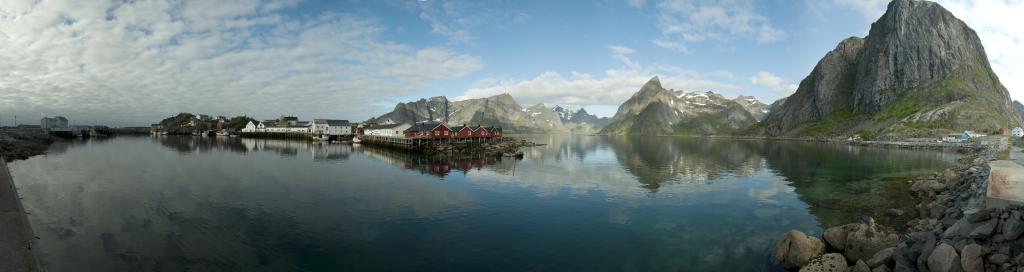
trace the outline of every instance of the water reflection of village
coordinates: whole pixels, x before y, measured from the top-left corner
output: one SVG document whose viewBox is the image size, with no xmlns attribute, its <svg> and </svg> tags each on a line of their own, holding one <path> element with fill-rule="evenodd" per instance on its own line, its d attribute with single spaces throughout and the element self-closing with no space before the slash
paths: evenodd
<svg viewBox="0 0 1024 272">
<path fill-rule="evenodd" d="M 392 148 L 369 146 L 359 146 L 356 150 L 364 155 L 374 158 L 399 168 L 408 170 L 417 171 L 423 174 L 427 174 L 442 178 L 454 173 L 461 173 L 463 176 L 473 170 L 482 171 L 486 166 L 487 170 L 498 173 L 507 173 L 512 169 L 505 169 L 509 161 L 519 160 L 511 157 L 488 156 L 481 154 L 462 154 L 455 156 L 434 156 Z"/>
<path fill-rule="evenodd" d="M 221 150 L 241 153 L 260 152 L 273 152 L 285 157 L 296 157 L 307 154 L 315 161 L 341 161 L 349 159 L 353 153 L 358 153 L 381 161 L 398 168 L 427 174 L 442 178 L 455 172 L 465 174 L 472 170 L 482 170 L 486 167 L 497 173 L 509 173 L 513 171 L 514 165 L 507 165 L 515 159 L 479 154 L 461 154 L 454 156 L 430 156 L 425 154 L 398 149 L 368 145 L 332 144 L 321 142 L 316 142 L 293 140 L 248 138 L 200 137 L 165 136 L 157 135 L 152 138 L 164 146 L 183 153 L 202 152 L 208 152 L 212 150 Z"/>
</svg>

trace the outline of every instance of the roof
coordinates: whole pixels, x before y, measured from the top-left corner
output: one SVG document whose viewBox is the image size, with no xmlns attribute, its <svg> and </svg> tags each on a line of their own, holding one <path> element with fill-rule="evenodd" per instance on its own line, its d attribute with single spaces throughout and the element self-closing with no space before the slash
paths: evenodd
<svg viewBox="0 0 1024 272">
<path fill-rule="evenodd" d="M 373 130 L 386 129 L 390 129 L 398 127 L 407 124 L 403 124 L 399 123 L 399 124 L 376 125 L 365 128 L 367 130 Z"/>
<path fill-rule="evenodd" d="M 326 124 L 329 126 L 347 126 L 351 125 L 349 121 L 347 120 L 342 120 L 322 119 L 315 119 L 314 118 L 313 123 L 318 124 Z"/>
<path fill-rule="evenodd" d="M 412 126 L 408 129 L 404 131 L 428 131 L 433 129 L 441 125 L 441 123 L 431 122 L 427 122 L 425 123 L 419 123 Z"/>
<path fill-rule="evenodd" d="M 450 127 L 451 130 L 456 132 L 460 131 L 465 128 L 467 128 L 467 126 L 466 125 L 462 125 L 460 126 Z"/>
</svg>

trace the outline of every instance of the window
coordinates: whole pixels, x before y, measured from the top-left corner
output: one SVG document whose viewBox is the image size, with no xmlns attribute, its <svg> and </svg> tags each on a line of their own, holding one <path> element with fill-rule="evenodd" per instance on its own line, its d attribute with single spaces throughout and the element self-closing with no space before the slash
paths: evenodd
<svg viewBox="0 0 1024 272">
<path fill-rule="evenodd" d="M 434 135 L 436 136 L 441 134 L 438 134 L 441 132 L 438 131 L 434 131 Z"/>
<path fill-rule="evenodd" d="M 443 135 L 444 134 L 446 137 L 447 135 L 448 137 L 449 133 L 448 131 L 444 131 Z"/>
</svg>

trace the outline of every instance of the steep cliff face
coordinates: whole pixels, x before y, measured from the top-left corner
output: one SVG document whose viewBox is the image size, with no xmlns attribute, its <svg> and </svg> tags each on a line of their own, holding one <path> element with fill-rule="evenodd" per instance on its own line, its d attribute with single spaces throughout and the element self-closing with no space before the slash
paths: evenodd
<svg viewBox="0 0 1024 272">
<path fill-rule="evenodd" d="M 606 127 L 602 130 L 602 134 L 633 134 L 656 135 L 681 134 L 726 134 L 735 132 L 759 121 L 758 116 L 767 113 L 767 105 L 751 97 L 741 96 L 735 99 L 729 99 L 712 92 L 690 92 L 667 90 L 662 87 L 658 77 L 654 77 L 646 83 L 629 99 L 621 105 Z"/>
<path fill-rule="evenodd" d="M 933 136 L 952 130 L 991 130 L 1021 124 L 1021 117 L 1014 113 L 1010 103 L 1009 94 L 992 71 L 982 45 L 974 31 L 938 4 L 926 1 L 910 0 L 895 0 L 890 3 L 885 14 L 873 24 L 866 38 L 848 38 L 825 56 L 779 109 L 770 113 L 763 126 L 766 134 L 774 136 L 835 136 L 858 132 L 869 135 L 886 136 Z"/>
<path fill-rule="evenodd" d="M 1012 102 L 1012 105 L 1014 109 L 1021 118 L 1024 118 L 1024 104 L 1016 100 Z"/>
<path fill-rule="evenodd" d="M 561 121 L 559 116 L 542 104 L 537 105 L 530 108 L 523 108 L 508 94 L 503 94 L 490 97 L 457 101 L 451 101 L 442 96 L 405 103 L 399 103 L 392 112 L 384 114 L 369 121 L 380 123 L 412 123 L 426 121 L 444 121 L 445 111 L 446 104 L 448 109 L 448 120 L 451 125 L 470 124 L 468 125 L 500 126 L 510 132 L 524 133 L 529 132 L 564 132 L 568 131 Z"/>
<path fill-rule="evenodd" d="M 796 92 L 784 100 L 784 104 L 780 105 L 766 120 L 765 128 L 769 134 L 776 135 L 790 131 L 808 122 L 816 121 L 833 112 L 847 108 L 851 97 L 858 63 L 864 44 L 864 40 L 857 37 L 851 37 L 844 40 L 834 49 L 825 55 L 818 63 L 812 71 L 810 75 L 801 82 Z"/>
</svg>

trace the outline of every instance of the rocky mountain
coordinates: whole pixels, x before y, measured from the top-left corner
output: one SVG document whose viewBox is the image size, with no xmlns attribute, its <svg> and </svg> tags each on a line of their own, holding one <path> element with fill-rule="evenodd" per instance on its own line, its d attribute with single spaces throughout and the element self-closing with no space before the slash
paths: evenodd
<svg viewBox="0 0 1024 272">
<path fill-rule="evenodd" d="M 758 100 L 752 96 L 740 96 L 732 100 L 738 103 L 746 110 L 752 114 L 759 121 L 766 117 L 769 111 L 769 105 L 762 102 Z"/>
<path fill-rule="evenodd" d="M 659 79 L 656 75 L 646 83 L 630 98 L 620 106 L 616 114 L 610 119 L 610 123 L 600 132 L 604 134 L 635 134 L 656 135 L 679 134 L 728 134 L 747 127 L 758 122 L 760 116 L 767 114 L 767 106 L 751 97 L 741 96 L 735 99 L 728 99 L 713 92 L 691 92 L 667 90 L 662 87 Z"/>
<path fill-rule="evenodd" d="M 1024 104 L 1021 103 L 1021 102 L 1014 100 L 1012 104 L 1013 104 L 1013 107 L 1017 113 L 1017 114 L 1023 118 L 1024 118 Z"/>
<path fill-rule="evenodd" d="M 1008 92 L 992 71 L 981 42 L 974 31 L 941 6 L 933 2 L 914 0 L 895 0 L 889 3 L 886 13 L 871 26 L 868 36 L 847 38 L 820 60 L 811 72 L 800 84 L 796 92 L 790 96 L 759 125 L 765 134 L 772 136 L 839 136 L 859 133 L 865 136 L 894 137 L 933 136 L 952 130 L 966 130 L 994 131 L 999 128 L 1021 125 L 1022 119 L 1011 106 Z"/>
<path fill-rule="evenodd" d="M 571 132 L 575 133 L 592 134 L 598 132 L 607 125 L 609 121 L 609 117 L 598 117 L 595 115 L 588 113 L 584 108 L 574 109 L 567 107 L 557 106 L 551 109 L 551 110 L 560 116 L 562 122 Z"/>
<path fill-rule="evenodd" d="M 542 103 L 528 108 L 523 108 L 508 94 L 503 94 L 490 97 L 457 101 L 450 101 L 444 96 L 433 97 L 428 99 L 421 99 L 417 101 L 397 104 L 393 111 L 367 121 L 377 123 L 413 123 L 425 121 L 444 121 L 446 105 L 448 112 L 448 124 L 457 125 L 466 124 L 470 125 L 501 126 L 507 131 L 521 133 L 562 132 L 569 131 L 561 121 L 560 116 Z"/>
</svg>

